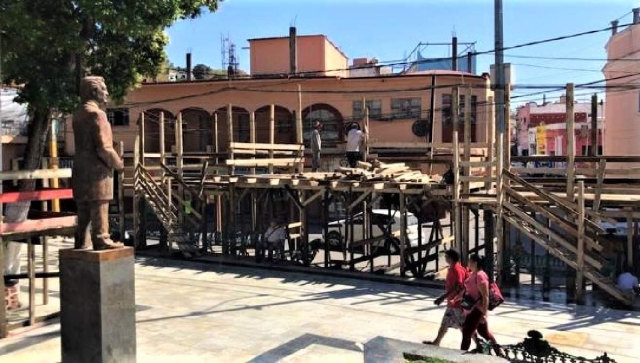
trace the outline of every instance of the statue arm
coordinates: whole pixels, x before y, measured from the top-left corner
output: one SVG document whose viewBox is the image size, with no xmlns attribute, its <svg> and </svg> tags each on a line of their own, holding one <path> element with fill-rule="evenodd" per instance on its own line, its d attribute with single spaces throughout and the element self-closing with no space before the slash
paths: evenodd
<svg viewBox="0 0 640 363">
<path fill-rule="evenodd" d="M 96 143 L 96 151 L 102 161 L 108 166 L 118 171 L 122 171 L 124 167 L 123 161 L 114 149 L 113 144 L 111 127 L 104 112 L 97 112 L 97 123 L 96 134 L 94 135 Z"/>
</svg>

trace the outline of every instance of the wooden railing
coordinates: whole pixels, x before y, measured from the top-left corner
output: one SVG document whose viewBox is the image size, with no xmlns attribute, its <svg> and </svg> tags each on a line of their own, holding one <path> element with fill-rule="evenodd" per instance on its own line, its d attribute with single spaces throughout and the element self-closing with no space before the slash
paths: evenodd
<svg viewBox="0 0 640 363">
<path fill-rule="evenodd" d="M 28 320 L 18 325 L 28 324 L 33 325 L 36 321 L 36 309 L 35 298 L 36 292 L 35 281 L 37 276 L 43 278 L 43 304 L 48 304 L 48 277 L 59 277 L 57 272 L 49 272 L 47 236 L 73 235 L 78 220 L 75 215 L 51 212 L 40 212 L 37 219 L 28 219 L 22 222 L 4 223 L 4 217 L 0 222 L 0 243 L 7 240 L 18 243 L 24 240 L 28 247 L 27 258 L 28 266 L 26 275 L 5 275 L 0 281 L 0 338 L 7 336 L 8 325 L 5 302 L 5 290 L 4 279 L 20 279 L 27 278 L 29 282 Z M 47 201 L 73 198 L 72 189 L 47 189 L 28 192 L 9 192 L 0 194 L 0 208 L 3 204 L 19 202 Z M 62 178 L 71 178 L 71 169 L 29 170 L 0 172 L 0 181 L 12 180 L 10 181 Z M 43 271 L 36 273 L 35 268 L 36 253 L 35 247 L 36 243 L 42 245 Z M 4 272 L 4 248 L 0 248 L 0 271 Z"/>
</svg>

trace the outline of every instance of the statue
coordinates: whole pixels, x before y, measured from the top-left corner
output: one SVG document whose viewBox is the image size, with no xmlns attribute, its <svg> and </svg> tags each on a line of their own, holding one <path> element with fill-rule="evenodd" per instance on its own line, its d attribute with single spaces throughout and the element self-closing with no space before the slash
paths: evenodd
<svg viewBox="0 0 640 363">
<path fill-rule="evenodd" d="M 73 125 L 75 145 L 75 153 L 72 174 L 72 188 L 77 207 L 78 218 L 75 233 L 75 249 L 89 249 L 92 245 L 94 250 L 114 249 L 124 247 L 122 243 L 113 242 L 110 237 L 109 226 L 108 206 L 113 197 L 113 173 L 114 169 L 121 172 L 124 168 L 123 161 L 114 148 L 111 128 L 104 110 L 108 101 L 108 93 L 103 77 L 88 76 L 82 79 L 80 93 L 82 104 L 73 115 Z"/>
</svg>

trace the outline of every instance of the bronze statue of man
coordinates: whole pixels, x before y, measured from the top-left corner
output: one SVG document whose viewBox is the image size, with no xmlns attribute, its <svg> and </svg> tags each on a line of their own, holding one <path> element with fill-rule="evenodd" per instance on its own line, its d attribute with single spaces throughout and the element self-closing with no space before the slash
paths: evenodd
<svg viewBox="0 0 640 363">
<path fill-rule="evenodd" d="M 109 229 L 108 206 L 113 197 L 113 173 L 114 169 L 121 172 L 124 168 L 123 160 L 114 149 L 111 128 L 104 110 L 108 101 L 108 93 L 107 88 L 102 77 L 89 76 L 82 79 L 80 89 L 81 105 L 73 115 L 73 125 L 75 145 L 75 153 L 72 174 L 72 187 L 75 200 L 77 204 L 77 225 L 75 233 L 75 249 L 89 249 L 93 245 L 94 250 L 114 249 L 123 247 L 122 243 L 113 242 L 110 238 Z"/>
</svg>

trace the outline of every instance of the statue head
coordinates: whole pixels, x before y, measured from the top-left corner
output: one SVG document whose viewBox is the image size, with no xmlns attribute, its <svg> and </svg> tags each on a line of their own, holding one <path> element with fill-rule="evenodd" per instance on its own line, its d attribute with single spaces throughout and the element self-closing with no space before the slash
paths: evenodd
<svg viewBox="0 0 640 363">
<path fill-rule="evenodd" d="M 80 97 L 83 102 L 90 101 L 94 101 L 103 107 L 108 102 L 108 98 L 109 94 L 107 90 L 103 77 L 95 76 L 87 76 L 82 79 L 80 87 Z"/>
</svg>

